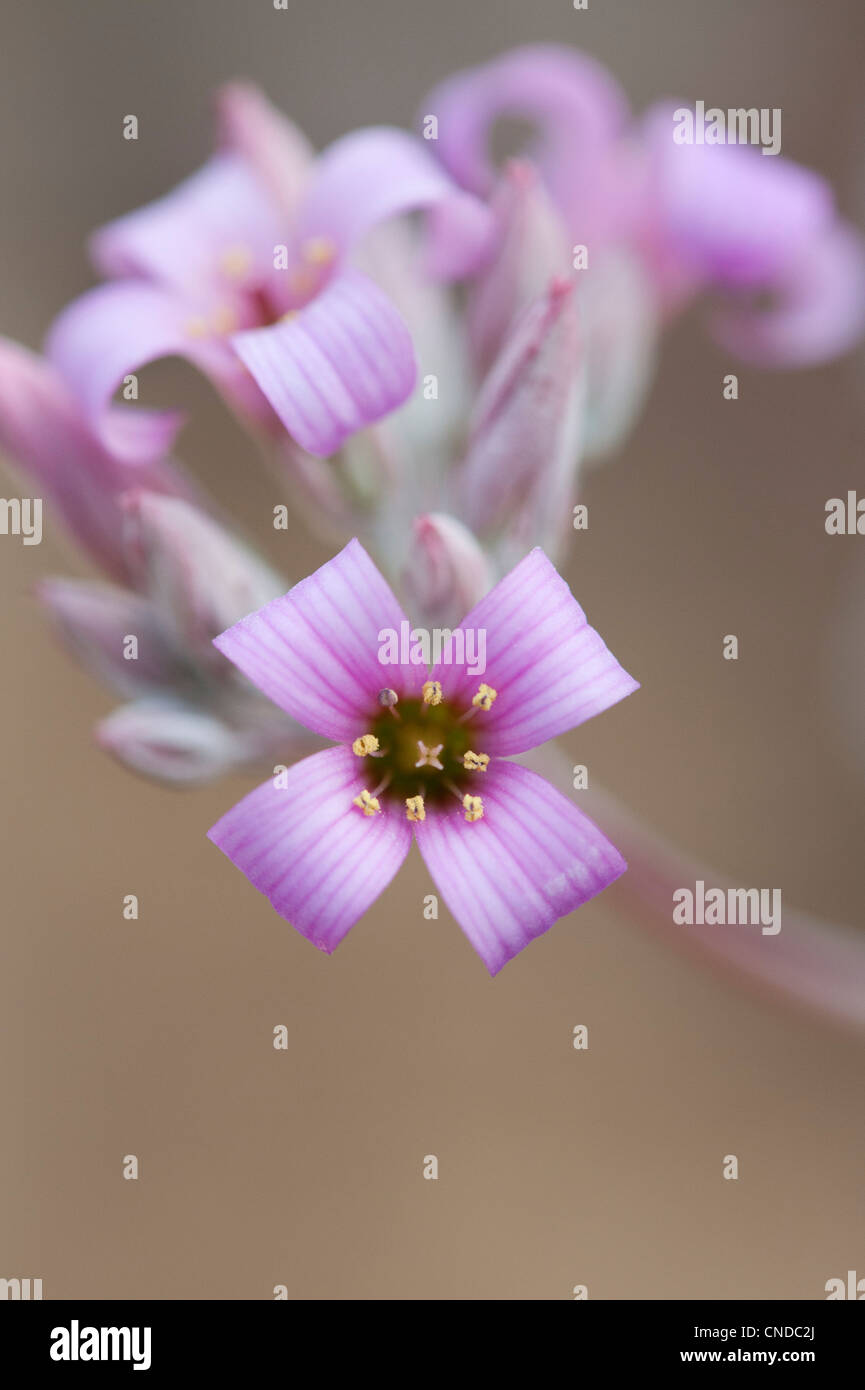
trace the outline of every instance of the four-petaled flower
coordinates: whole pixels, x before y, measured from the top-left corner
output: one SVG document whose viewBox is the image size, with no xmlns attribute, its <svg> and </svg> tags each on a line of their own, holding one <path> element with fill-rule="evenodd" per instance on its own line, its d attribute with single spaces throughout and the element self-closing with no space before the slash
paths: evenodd
<svg viewBox="0 0 865 1390">
<path fill-rule="evenodd" d="M 627 867 L 617 850 L 573 803 L 527 767 L 506 760 L 566 731 L 611 706 L 638 687 L 590 626 L 567 586 L 541 550 L 534 550 L 467 615 L 464 625 L 487 633 L 487 668 L 481 685 L 463 666 L 441 664 L 431 673 L 412 664 L 388 666 L 389 688 L 381 691 L 380 634 L 388 626 L 398 631 L 405 618 L 391 589 L 356 539 L 316 573 L 215 639 L 216 645 L 260 689 L 304 726 L 342 745 L 310 756 L 252 792 L 211 828 L 210 837 L 283 916 L 320 949 L 330 953 L 393 878 L 416 836 L 418 847 L 447 905 L 492 974 L 555 921 L 609 886 Z"/>
</svg>

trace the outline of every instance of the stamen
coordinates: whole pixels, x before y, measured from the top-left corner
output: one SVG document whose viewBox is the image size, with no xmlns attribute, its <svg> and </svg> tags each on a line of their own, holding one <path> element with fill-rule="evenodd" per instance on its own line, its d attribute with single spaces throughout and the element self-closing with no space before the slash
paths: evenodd
<svg viewBox="0 0 865 1390">
<path fill-rule="evenodd" d="M 188 336 L 194 338 L 200 338 L 209 336 L 209 327 L 206 319 L 201 316 L 196 316 L 187 320 L 183 328 Z"/>
<path fill-rule="evenodd" d="M 398 696 L 396 692 L 388 687 L 379 692 L 378 697 L 378 702 L 380 706 L 389 710 L 395 719 L 400 720 L 400 716 L 395 707 L 398 703 Z"/>
<path fill-rule="evenodd" d="M 309 294 L 317 288 L 318 278 L 313 270 L 308 267 L 301 267 L 290 271 L 288 279 L 289 290 L 292 294 L 299 297 Z"/>
<path fill-rule="evenodd" d="M 219 334 L 228 334 L 235 331 L 237 327 L 237 317 L 233 309 L 226 305 L 222 305 L 217 308 L 213 316 L 212 323 L 213 330 Z"/>
<path fill-rule="evenodd" d="M 362 757 L 374 754 L 379 751 L 379 741 L 375 735 L 368 733 L 356 739 L 352 745 L 352 751 L 357 757 Z"/>
<path fill-rule="evenodd" d="M 464 754 L 463 760 L 463 764 L 466 770 L 486 772 L 489 762 L 489 755 L 482 753 L 478 754 L 470 750 Z"/>
<path fill-rule="evenodd" d="M 419 795 L 405 799 L 407 819 L 411 822 L 425 821 L 425 806 L 423 797 Z"/>
<path fill-rule="evenodd" d="M 426 705 L 436 706 L 442 703 L 443 696 L 442 687 L 440 682 L 430 680 L 425 682 L 422 688 L 422 694 L 423 700 Z"/>
<path fill-rule="evenodd" d="M 440 744 L 433 748 L 429 749 L 422 741 L 418 740 L 418 747 L 420 754 L 420 758 L 415 764 L 415 769 L 427 766 L 437 770 L 443 770 L 443 765 L 439 759 L 438 755 L 442 752 L 443 744 Z"/>
<path fill-rule="evenodd" d="M 337 248 L 330 238 L 322 236 L 310 238 L 304 241 L 300 249 L 301 257 L 307 264 L 317 266 L 325 266 L 331 264 L 337 255 Z"/>
<path fill-rule="evenodd" d="M 233 278 L 242 278 L 251 268 L 253 258 L 248 246 L 238 245 L 229 248 L 222 254 L 219 260 L 220 269 L 227 275 Z"/>
<path fill-rule="evenodd" d="M 472 700 L 472 706 L 488 711 L 497 696 L 497 691 L 486 684 L 482 683 Z"/>
<path fill-rule="evenodd" d="M 475 822 L 483 818 L 484 812 L 482 798 L 477 796 L 473 796 L 469 794 L 465 794 L 462 800 L 462 804 L 465 811 L 465 820 L 468 822 Z"/>
<path fill-rule="evenodd" d="M 378 799 L 367 790 L 363 790 L 358 797 L 353 799 L 353 804 L 362 810 L 364 816 L 369 817 L 381 812 L 381 808 Z"/>
</svg>

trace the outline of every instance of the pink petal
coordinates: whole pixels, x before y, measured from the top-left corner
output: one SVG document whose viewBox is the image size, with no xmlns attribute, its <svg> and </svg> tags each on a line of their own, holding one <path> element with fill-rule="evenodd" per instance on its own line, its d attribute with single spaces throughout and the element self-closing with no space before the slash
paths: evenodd
<svg viewBox="0 0 865 1390">
<path fill-rule="evenodd" d="M 68 306 L 53 323 L 46 346 L 49 357 L 82 403 L 84 413 L 107 447 L 126 459 L 139 460 L 144 444 L 150 450 L 154 441 L 131 436 L 125 425 L 126 410 L 109 410 L 110 401 L 126 376 L 157 358 L 178 354 L 189 358 L 218 383 L 227 384 L 241 373 L 226 343 L 191 333 L 190 324 L 198 317 L 196 311 L 173 294 L 143 283 L 128 281 L 101 286 L 88 292 Z M 183 419 L 176 413 L 160 413 L 164 426 L 160 443 L 164 449 Z"/>
<path fill-rule="evenodd" d="M 190 490 L 181 475 L 162 462 L 130 463 L 109 453 L 96 436 L 66 382 L 52 365 L 15 343 L 0 338 L 0 448 L 33 479 L 73 535 L 110 576 L 126 583 L 133 577 L 123 542 L 118 509 L 118 494 L 136 484 L 162 493 L 187 494 Z M 143 437 L 149 438 L 147 453 L 153 456 L 152 445 L 158 442 L 145 425 Z M 128 421 L 141 422 L 141 413 L 131 410 L 123 413 Z"/>
<path fill-rule="evenodd" d="M 642 139 L 647 155 L 643 218 L 653 223 L 661 256 L 668 255 L 701 278 L 729 286 L 759 286 L 810 247 L 810 242 L 832 222 L 833 202 L 830 188 L 819 175 L 781 156 L 766 156 L 751 146 L 678 144 L 673 140 L 675 104 L 665 102 L 651 109 L 644 121 Z"/>
<path fill-rule="evenodd" d="M 471 725 L 477 740 L 476 751 L 505 755 L 526 751 L 600 713 L 639 688 L 593 630 L 564 580 L 540 549 L 532 550 L 470 613 L 460 626 L 486 632 L 486 668 L 484 673 L 470 676 L 465 666 L 440 665 L 433 674 L 442 684 L 445 697 L 468 707 L 481 681 L 498 692 L 490 711 L 478 710 Z"/>
<path fill-rule="evenodd" d="M 276 911 L 317 947 L 330 954 L 396 874 L 411 845 L 411 826 L 399 810 L 382 806 L 382 813 L 367 817 L 351 803 L 365 785 L 357 760 L 347 748 L 332 748 L 302 760 L 287 771 L 284 786 L 277 786 L 273 777 L 245 797 L 208 832 L 210 838 L 269 900 Z"/>
<path fill-rule="evenodd" d="M 853 348 L 865 332 L 865 242 L 859 232 L 840 222 L 807 247 L 794 264 L 785 267 L 776 283 L 769 287 L 778 301 L 771 309 L 737 305 L 735 301 L 717 311 L 712 321 L 713 337 L 744 361 L 766 366 L 785 367 L 805 366 L 826 361 Z"/>
<path fill-rule="evenodd" d="M 489 149 L 495 123 L 504 116 L 533 122 L 539 130 L 536 145 L 527 153 L 539 166 L 558 206 L 585 243 L 591 223 L 597 224 L 603 188 L 604 168 L 613 142 L 623 131 L 629 114 L 625 98 L 608 72 L 591 58 L 564 47 L 537 45 L 518 48 L 484 65 L 457 73 L 428 94 L 420 116 L 435 115 L 438 119 L 438 139 L 434 143 L 435 153 L 460 185 L 483 198 L 492 194 L 496 176 Z"/>
<path fill-rule="evenodd" d="M 271 327 L 238 334 L 231 340 L 237 352 L 293 438 L 307 451 L 322 458 L 335 452 L 349 435 L 383 417 L 406 400 L 415 385 L 416 367 L 409 329 L 389 299 L 368 277 L 350 269 L 333 278 L 323 291 L 295 316 Z"/>
<path fill-rule="evenodd" d="M 525 767 L 505 762 L 492 762 L 482 781 L 483 819 L 468 824 L 458 803 L 446 811 L 430 811 L 425 820 L 415 825 L 419 849 L 449 909 L 493 976 L 531 941 L 545 932 L 559 919 L 608 887 L 627 867 L 621 855 L 589 819 L 550 784 Z"/>
<path fill-rule="evenodd" d="M 370 716 L 376 712 L 378 691 L 393 687 L 398 694 L 417 693 L 427 674 L 424 667 L 385 665 L 378 660 L 380 630 L 391 628 L 399 633 L 401 622 L 407 621 L 392 591 L 360 543 L 353 539 L 337 556 L 285 594 L 215 638 L 215 645 L 266 695 L 301 724 L 326 738 L 348 743 L 368 731 Z"/>
<path fill-rule="evenodd" d="M 432 273 L 451 278 L 474 272 L 486 253 L 493 225 L 491 214 L 483 205 L 452 184 L 422 141 L 394 127 L 361 129 L 338 140 L 320 155 L 303 204 L 296 230 L 296 243 L 325 236 L 344 253 L 353 249 L 372 228 L 388 218 L 419 209 L 430 209 L 434 216 Z"/>
<path fill-rule="evenodd" d="M 238 285 L 257 284 L 273 274 L 273 247 L 284 238 L 285 229 L 281 216 L 253 171 L 241 157 L 220 153 L 164 197 L 105 226 L 93 235 L 91 247 L 94 263 L 102 273 L 113 278 L 142 277 L 173 288 L 185 298 L 208 297 L 221 290 L 237 291 Z M 241 252 L 246 262 L 242 274 L 226 267 L 236 264 Z"/>
<path fill-rule="evenodd" d="M 241 157 L 255 173 L 260 186 L 267 190 L 273 202 L 287 219 L 294 214 L 308 179 L 314 156 L 312 147 L 298 128 L 270 103 L 261 91 L 252 84 L 235 81 L 223 87 L 216 98 L 221 141 L 227 150 Z"/>
</svg>

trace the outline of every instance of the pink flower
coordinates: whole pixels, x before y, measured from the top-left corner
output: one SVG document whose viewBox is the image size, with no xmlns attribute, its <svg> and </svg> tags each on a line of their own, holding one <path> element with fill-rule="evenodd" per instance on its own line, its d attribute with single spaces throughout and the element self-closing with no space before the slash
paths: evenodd
<svg viewBox="0 0 865 1390">
<path fill-rule="evenodd" d="M 96 267 L 115 281 L 87 293 L 61 313 L 49 337 L 49 352 L 104 433 L 112 427 L 106 408 L 118 386 L 134 368 L 166 355 L 183 355 L 207 374 L 242 418 L 275 429 L 279 420 L 301 446 L 317 456 L 329 456 L 354 431 L 379 419 L 404 402 L 414 388 L 416 369 L 410 334 L 395 305 L 373 280 L 350 265 L 351 256 L 370 230 L 386 219 L 417 209 L 430 210 L 430 270 L 447 278 L 470 272 L 484 253 L 492 221 L 484 205 L 452 184 L 420 141 L 399 129 L 382 127 L 353 132 L 314 159 L 302 137 L 252 90 L 234 86 L 222 96 L 221 126 L 227 146 L 170 194 L 98 231 L 91 242 Z"/>
<path fill-rule="evenodd" d="M 426 97 L 421 115 L 437 117 L 439 136 L 434 148 L 445 168 L 461 187 L 487 199 L 497 191 L 497 173 L 489 150 L 494 126 L 503 115 L 530 121 L 536 134 L 527 154 L 538 170 L 572 242 L 589 247 L 589 278 L 613 249 L 634 256 L 644 269 L 665 315 L 680 311 L 699 292 L 724 296 L 724 309 L 711 319 L 712 331 L 722 344 L 747 360 L 770 366 L 800 366 L 827 359 L 850 349 L 865 331 L 865 244 L 860 234 L 839 218 L 831 188 L 823 178 L 776 153 L 768 158 L 750 144 L 677 143 L 674 138 L 676 103 L 660 102 L 635 122 L 617 82 L 598 63 L 573 49 L 535 44 L 510 51 L 485 64 L 453 74 Z M 519 206 L 499 194 L 497 212 L 504 215 L 503 239 L 509 259 L 513 255 L 513 219 L 520 216 Z M 480 326 L 485 335 L 504 316 L 500 300 L 493 316 L 487 308 Z M 489 273 L 498 291 L 504 276 L 496 265 Z M 507 271 L 513 287 L 527 278 Z"/>
<path fill-rule="evenodd" d="M 592 628 L 561 578 L 541 550 L 534 550 L 474 608 L 457 631 L 486 633 L 486 664 L 481 676 L 442 660 L 429 673 L 422 660 L 383 664 L 378 655 L 387 629 L 400 633 L 407 620 L 390 588 L 356 539 L 315 574 L 216 638 L 216 646 L 291 717 L 340 746 L 315 754 L 250 793 L 212 828 L 208 835 L 290 923 L 321 950 L 330 953 L 396 874 L 415 835 L 421 854 L 450 910 L 492 974 L 559 919 L 606 888 L 627 868 L 620 854 L 573 803 L 529 769 L 506 760 L 599 714 L 637 688 Z"/>
</svg>

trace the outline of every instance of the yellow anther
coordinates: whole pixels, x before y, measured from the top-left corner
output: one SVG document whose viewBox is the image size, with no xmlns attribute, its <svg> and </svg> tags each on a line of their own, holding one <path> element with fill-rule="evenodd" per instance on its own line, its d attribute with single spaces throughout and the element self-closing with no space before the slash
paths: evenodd
<svg viewBox="0 0 865 1390">
<path fill-rule="evenodd" d="M 486 684 L 482 683 L 472 700 L 472 705 L 485 710 L 489 710 L 493 702 L 497 696 L 497 691 Z"/>
<path fill-rule="evenodd" d="M 318 284 L 318 277 L 311 268 L 301 267 L 290 272 L 288 279 L 289 291 L 296 296 L 304 296 L 315 290 Z"/>
<path fill-rule="evenodd" d="M 303 242 L 301 249 L 301 258 L 307 265 L 322 266 L 329 265 L 336 257 L 337 249 L 333 241 L 326 237 L 320 236 L 310 238 Z"/>
<path fill-rule="evenodd" d="M 372 734 L 365 734 L 353 741 L 352 750 L 356 756 L 361 757 L 369 755 L 379 750 L 379 742 L 376 736 Z"/>
<path fill-rule="evenodd" d="M 443 696 L 441 682 L 429 680 L 425 682 L 422 688 L 422 696 L 425 703 L 434 706 L 441 704 Z"/>
<path fill-rule="evenodd" d="M 463 798 L 462 803 L 465 813 L 465 820 L 468 822 L 475 822 L 481 819 L 484 815 L 482 798 L 477 796 L 466 794 Z"/>
<path fill-rule="evenodd" d="M 226 249 L 219 258 L 219 266 L 223 273 L 233 278 L 241 278 L 248 272 L 252 265 L 253 259 L 252 254 L 248 247 L 241 245 L 236 245 Z"/>
<path fill-rule="evenodd" d="M 358 797 L 354 798 L 353 803 L 361 809 L 364 815 L 368 817 L 380 812 L 380 804 L 377 798 L 371 795 L 368 790 L 363 790 Z"/>
<path fill-rule="evenodd" d="M 227 334 L 235 331 L 237 327 L 237 317 L 233 309 L 225 304 L 217 308 L 212 319 L 212 329 L 219 334 Z"/>
<path fill-rule="evenodd" d="M 466 770 L 475 771 L 486 771 L 489 763 L 489 755 L 482 753 L 478 754 L 470 750 L 464 754 L 463 763 Z"/>
<path fill-rule="evenodd" d="M 406 798 L 406 812 L 408 821 L 413 822 L 425 821 L 425 808 L 423 796 L 417 795 L 417 796 Z"/>
<path fill-rule="evenodd" d="M 194 338 L 209 337 L 210 330 L 206 319 L 201 316 L 197 316 L 190 319 L 185 323 L 184 328 L 187 336 Z"/>
</svg>

